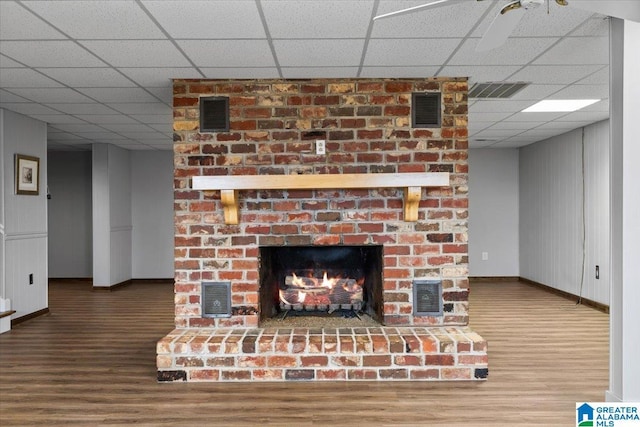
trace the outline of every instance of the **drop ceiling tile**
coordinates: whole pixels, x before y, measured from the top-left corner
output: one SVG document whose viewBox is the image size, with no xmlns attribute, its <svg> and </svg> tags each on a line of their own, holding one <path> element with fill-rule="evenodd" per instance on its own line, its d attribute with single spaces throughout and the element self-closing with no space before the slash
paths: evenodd
<svg viewBox="0 0 640 427">
<path fill-rule="evenodd" d="M 477 140 L 477 138 L 484 139 L 501 139 L 513 136 L 523 132 L 519 130 L 491 129 L 487 129 L 477 133 L 473 135 Z"/>
<path fill-rule="evenodd" d="M 548 36 L 562 36 L 577 28 L 592 17 L 593 13 L 574 8 L 559 6 L 553 1 L 549 1 L 549 10 L 547 10 L 546 4 L 537 8 L 527 10 L 522 19 L 512 34 L 512 37 L 525 37 L 538 36 L 541 34 Z"/>
<path fill-rule="evenodd" d="M 39 40 L 48 39 L 62 39 L 66 38 L 65 36 L 48 24 L 15 2 L 4 1 L 0 1 L 0 40 L 30 40 L 35 39 Z"/>
<path fill-rule="evenodd" d="M 199 67 L 274 67 L 275 63 L 267 40 L 179 40 L 177 42 L 194 64 Z"/>
<path fill-rule="evenodd" d="M 509 39 L 507 43 L 500 47 L 487 52 L 479 52 L 475 51 L 477 44 L 480 39 L 467 39 L 453 56 L 447 65 L 526 65 L 560 39 L 551 37 L 538 37 L 536 38 L 515 38 Z"/>
<path fill-rule="evenodd" d="M 609 118 L 609 112 L 600 112 L 584 111 L 580 110 L 575 112 L 569 113 L 559 118 L 558 121 L 588 121 L 592 123 L 599 121 L 604 120 Z"/>
<path fill-rule="evenodd" d="M 77 88 L 96 87 L 133 87 L 137 85 L 113 68 L 95 68 L 38 68 L 39 71 L 56 80 L 68 86 Z"/>
<path fill-rule="evenodd" d="M 64 124 L 52 124 L 51 127 L 63 132 L 71 133 L 77 136 L 82 136 L 83 133 L 96 132 L 104 132 L 105 130 L 99 126 L 92 124 L 87 123 L 77 124 Z"/>
<path fill-rule="evenodd" d="M 172 135 L 173 131 L 173 128 L 172 123 L 168 122 L 167 123 L 159 124 L 149 124 L 149 128 L 150 127 L 166 135 Z"/>
<path fill-rule="evenodd" d="M 49 103 L 67 103 L 90 102 L 90 99 L 78 92 L 68 88 L 17 88 L 11 90 L 18 95 L 36 102 L 48 104 Z"/>
<path fill-rule="evenodd" d="M 137 140 L 141 141 L 150 140 L 165 140 L 166 136 L 158 132 L 149 130 L 149 131 L 136 132 L 130 131 L 119 131 L 118 134 L 128 138 Z"/>
<path fill-rule="evenodd" d="M 72 38 L 81 39 L 152 39 L 165 38 L 162 32 L 138 5 L 132 1 L 25 1 L 24 4 L 33 11 Z"/>
<path fill-rule="evenodd" d="M 531 122 L 516 122 L 503 121 L 499 122 L 495 122 L 488 130 L 513 130 L 524 131 L 529 129 L 533 126 Z"/>
<path fill-rule="evenodd" d="M 151 131 L 150 127 L 143 123 L 139 123 L 133 122 L 135 123 L 124 123 L 102 124 L 101 127 L 110 131 L 121 133 L 124 132 L 149 132 Z"/>
<path fill-rule="evenodd" d="M 550 121 L 555 120 L 567 113 L 545 112 L 529 112 L 525 113 L 521 112 L 517 112 L 505 119 L 506 121 L 523 122 L 533 122 L 544 123 Z"/>
<path fill-rule="evenodd" d="M 172 79 L 187 78 L 203 78 L 202 74 L 192 67 L 184 67 L 180 68 L 174 67 L 170 67 L 132 68 L 128 68 L 119 68 L 118 70 L 141 86 L 148 87 L 172 87 Z"/>
<path fill-rule="evenodd" d="M 536 65 L 565 65 L 569 64 L 578 65 L 589 65 L 593 64 L 600 65 L 607 65 L 609 62 L 609 56 L 608 37 L 569 37 L 562 40 L 543 54 L 533 62 Z"/>
<path fill-rule="evenodd" d="M 31 117 L 46 123 L 53 124 L 59 124 L 82 123 L 86 122 L 78 118 L 72 116 L 64 114 L 30 114 Z"/>
<path fill-rule="evenodd" d="M 26 68 L 9 68 L 7 69 L 3 69 L 0 73 L 0 87 L 6 88 L 19 87 L 27 88 L 32 87 L 40 88 L 45 87 L 59 87 L 63 86 L 59 83 L 34 70 Z"/>
<path fill-rule="evenodd" d="M 554 136 L 564 133 L 564 130 L 556 128 L 534 128 L 521 133 L 517 136 L 526 137 L 533 137 L 537 139 L 547 139 Z M 569 130 L 571 129 L 566 129 Z"/>
<path fill-rule="evenodd" d="M 491 113 L 477 112 L 470 107 L 469 114 L 469 123 L 476 120 L 481 122 L 492 121 L 498 121 L 503 120 L 510 116 L 513 112 L 505 112 Z"/>
<path fill-rule="evenodd" d="M 605 17 L 596 14 L 591 18 L 585 21 L 581 26 L 571 33 L 571 36 L 592 36 L 609 37 L 609 19 Z"/>
<path fill-rule="evenodd" d="M 138 103 L 145 102 L 157 102 L 157 98 L 140 88 L 79 88 L 78 90 L 87 96 L 101 103 L 122 102 L 134 102 Z"/>
<path fill-rule="evenodd" d="M 2 89 L 0 89 L 0 105 L 4 103 L 18 103 L 31 102 L 26 99 L 17 95 Z"/>
<path fill-rule="evenodd" d="M 449 37 L 464 37 L 487 9 L 491 6 L 491 2 L 477 2 L 467 1 L 462 3 L 435 8 L 419 10 L 413 13 L 377 20 L 374 23 L 372 34 L 373 38 L 424 37 L 438 38 L 445 34 Z M 405 1 L 390 0 L 381 1 L 377 11 L 377 15 L 383 14 L 416 6 L 426 3 L 425 1 Z"/>
<path fill-rule="evenodd" d="M 160 114 L 170 116 L 168 117 L 173 117 L 173 108 L 165 104 L 158 102 L 150 103 L 111 103 L 107 105 L 115 110 L 127 115 L 131 114 L 152 115 Z"/>
<path fill-rule="evenodd" d="M 591 123 L 584 121 L 553 121 L 542 124 L 538 128 L 555 129 L 565 130 L 570 129 L 574 129 L 588 125 Z"/>
<path fill-rule="evenodd" d="M 293 79 L 298 78 L 352 78 L 357 77 L 358 67 L 282 67 L 282 73 L 284 78 L 289 78 Z"/>
<path fill-rule="evenodd" d="M 164 40 L 84 40 L 80 42 L 87 48 L 110 65 L 116 67 L 181 67 L 190 65 L 179 50 L 170 41 Z"/>
<path fill-rule="evenodd" d="M 598 65 L 531 65 L 524 68 L 512 76 L 510 80 L 529 81 L 533 83 L 544 84 L 570 84 L 586 77 L 601 69 L 602 66 Z"/>
<path fill-rule="evenodd" d="M 58 129 L 53 125 L 49 124 L 47 127 L 47 140 L 49 141 L 53 140 L 54 141 L 77 141 L 85 139 L 71 133 L 65 132 Z"/>
<path fill-rule="evenodd" d="M 21 64 L 11 59 L 6 56 L 0 54 L 0 69 L 9 68 L 24 68 L 24 65 Z M 2 45 L 0 45 L 0 49 L 2 49 Z"/>
<path fill-rule="evenodd" d="M 40 104 L 28 102 L 24 103 L 20 102 L 21 103 L 0 102 L 0 107 L 9 110 L 22 114 L 26 115 L 37 114 L 59 114 L 59 112 L 47 107 Z"/>
<path fill-rule="evenodd" d="M 131 117 L 125 115 L 119 114 L 110 114 L 106 115 L 102 114 L 78 114 L 74 117 L 76 117 L 90 123 L 103 125 L 106 124 L 118 124 L 135 123 L 139 123 Z"/>
<path fill-rule="evenodd" d="M 160 115 L 132 114 L 130 117 L 134 119 L 150 125 L 170 123 L 173 123 L 173 118 L 170 112 L 169 113 Z"/>
<path fill-rule="evenodd" d="M 286 67 L 331 66 L 359 66 L 364 44 L 364 39 L 345 39 L 335 40 L 276 40 L 273 42 L 275 49 L 276 55 L 281 66 Z"/>
<path fill-rule="evenodd" d="M 87 102 L 85 103 L 72 103 L 68 104 L 64 103 L 47 103 L 48 106 L 54 109 L 68 114 L 79 115 L 85 114 L 90 115 L 100 114 L 107 115 L 117 115 L 118 112 L 104 105 L 93 102 Z"/>
<path fill-rule="evenodd" d="M 211 67 L 202 67 L 200 69 L 205 76 L 205 78 L 218 79 L 238 78 L 242 79 L 261 78 L 280 78 L 277 68 L 273 67 L 217 67 L 219 68 Z"/>
<path fill-rule="evenodd" d="M 451 39 L 373 39 L 369 42 L 364 63 L 365 66 L 412 66 L 439 65 L 443 64 L 459 44 L 462 39 L 453 38 Z M 354 59 L 359 60 L 359 56 Z"/>
<path fill-rule="evenodd" d="M 306 1 L 292 0 L 267 0 L 262 2 L 265 17 L 271 38 L 300 39 L 364 38 L 371 20 L 373 2 L 369 0 L 355 0 L 346 2 L 342 0 Z"/>
<path fill-rule="evenodd" d="M 606 66 L 594 73 L 578 81 L 576 84 L 608 84 L 609 80 L 609 66 Z"/>
<path fill-rule="evenodd" d="M 541 99 L 546 98 L 564 89 L 567 85 L 555 85 L 535 84 L 531 84 L 520 91 L 510 98 L 508 99 L 515 100 L 534 100 L 536 101 Z"/>
<path fill-rule="evenodd" d="M 199 39 L 264 38 L 265 34 L 258 10 L 254 1 L 239 1 L 235 0 L 221 1 L 145 1 L 141 2 L 171 37 L 176 38 Z"/>
<path fill-rule="evenodd" d="M 549 97 L 551 99 L 604 99 L 609 97 L 609 87 L 607 83 L 602 85 L 572 85 L 556 93 Z"/>
<path fill-rule="evenodd" d="M 469 148 L 472 149 L 486 148 L 494 144 L 495 144 L 496 141 L 475 141 L 470 139 L 469 142 Z"/>
<path fill-rule="evenodd" d="M 485 100 L 479 99 L 473 106 L 473 111 L 476 113 L 494 113 L 520 111 L 530 106 L 533 102 L 528 100 L 493 99 Z"/>
<path fill-rule="evenodd" d="M 443 66 L 437 76 L 448 77 L 469 77 L 470 84 L 481 82 L 497 82 L 504 81 L 510 76 L 522 68 L 519 66 L 475 66 L 471 65 L 461 66 Z M 511 78 L 507 81 L 513 81 Z"/>
<path fill-rule="evenodd" d="M 128 139 L 114 132 L 110 132 L 105 130 L 100 131 L 76 132 L 77 135 L 93 141 L 102 142 L 100 141 L 109 140 L 116 141 Z"/>
<path fill-rule="evenodd" d="M 362 70 L 360 77 L 372 78 L 383 77 L 407 78 L 414 77 L 424 77 L 435 76 L 440 66 L 416 66 L 412 67 L 406 66 L 391 66 L 387 67 L 365 66 Z"/>
<path fill-rule="evenodd" d="M 173 94 L 172 87 L 166 87 L 162 88 L 147 88 L 147 91 L 157 99 L 168 104 L 172 104 Z"/>
<path fill-rule="evenodd" d="M 124 114 L 128 114 L 136 115 L 134 114 L 145 115 L 158 115 L 156 114 L 167 115 L 172 118 L 173 110 L 171 106 L 157 102 L 159 103 L 109 103 L 108 106 Z"/>
<path fill-rule="evenodd" d="M 105 63 L 72 41 L 3 41 L 0 47 L 3 54 L 30 67 L 68 67 L 71 63 L 76 67 L 98 67 L 105 66 Z"/>
<path fill-rule="evenodd" d="M 586 107 L 580 110 L 580 111 L 587 112 L 604 112 L 609 113 L 610 109 L 610 104 L 609 99 L 602 99 L 602 100 L 596 103 Z"/>
<path fill-rule="evenodd" d="M 520 148 L 531 144 L 537 142 L 537 138 L 525 137 L 519 137 L 515 138 L 506 141 L 502 141 L 492 144 L 491 148 L 499 149 L 514 148 Z"/>
</svg>

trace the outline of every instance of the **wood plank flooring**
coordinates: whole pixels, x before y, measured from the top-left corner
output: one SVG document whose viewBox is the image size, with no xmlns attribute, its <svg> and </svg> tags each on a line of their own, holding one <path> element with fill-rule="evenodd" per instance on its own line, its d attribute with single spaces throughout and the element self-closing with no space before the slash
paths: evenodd
<svg viewBox="0 0 640 427">
<path fill-rule="evenodd" d="M 575 402 L 602 401 L 608 386 L 608 315 L 528 285 L 514 282 L 472 283 L 470 302 L 471 327 L 489 341 L 489 380 L 481 383 L 415 382 L 245 383 L 241 384 L 193 383 L 158 384 L 156 380 L 155 343 L 173 328 L 173 291 L 171 283 L 137 283 L 109 293 L 92 292 L 90 285 L 70 281 L 50 283 L 50 314 L 18 325 L 11 332 L 0 335 L 0 425 L 96 426 L 135 425 L 162 426 L 253 426 L 258 424 L 285 426 L 520 426 L 575 426 Z"/>
</svg>

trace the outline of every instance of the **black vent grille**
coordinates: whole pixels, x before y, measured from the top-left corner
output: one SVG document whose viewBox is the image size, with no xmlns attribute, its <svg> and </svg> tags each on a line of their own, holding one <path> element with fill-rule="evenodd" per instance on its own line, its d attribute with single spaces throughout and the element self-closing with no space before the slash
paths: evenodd
<svg viewBox="0 0 640 427">
<path fill-rule="evenodd" d="M 202 289 L 201 303 L 202 313 L 202 317 L 231 317 L 231 282 L 202 282 Z"/>
<path fill-rule="evenodd" d="M 510 98 L 518 92 L 528 86 L 530 83 L 522 82 L 509 83 L 507 82 L 491 82 L 487 83 L 477 83 L 472 86 L 468 93 L 469 98 L 488 98 L 499 99 Z"/>
<path fill-rule="evenodd" d="M 443 309 L 442 296 L 442 282 L 439 280 L 415 280 L 413 284 L 414 310 L 414 315 L 421 316 L 442 316 Z"/>
<path fill-rule="evenodd" d="M 412 93 L 412 124 L 414 128 L 439 128 L 441 125 L 441 94 L 438 92 L 428 93 Z"/>
<path fill-rule="evenodd" d="M 202 97 L 200 100 L 200 132 L 204 132 L 229 131 L 229 101 L 228 97 Z"/>
</svg>

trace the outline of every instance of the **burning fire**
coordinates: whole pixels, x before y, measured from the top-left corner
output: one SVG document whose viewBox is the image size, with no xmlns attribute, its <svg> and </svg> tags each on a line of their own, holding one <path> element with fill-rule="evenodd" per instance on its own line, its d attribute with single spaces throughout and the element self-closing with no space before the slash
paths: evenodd
<svg viewBox="0 0 640 427">
<path fill-rule="evenodd" d="M 359 305 L 362 303 L 363 293 L 362 295 L 364 278 L 357 281 L 353 279 L 348 279 L 337 277 L 332 278 L 328 277 L 326 270 L 321 277 L 301 277 L 293 273 L 285 278 L 285 287 L 279 290 L 280 301 L 287 306 L 304 306 L 309 305 L 314 307 L 318 306 L 341 305 L 350 304 Z"/>
</svg>

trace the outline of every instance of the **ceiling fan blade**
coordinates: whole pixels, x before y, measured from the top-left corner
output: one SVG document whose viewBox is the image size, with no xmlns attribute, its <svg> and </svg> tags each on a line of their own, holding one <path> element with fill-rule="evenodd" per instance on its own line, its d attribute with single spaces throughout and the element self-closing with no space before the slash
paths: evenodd
<svg viewBox="0 0 640 427">
<path fill-rule="evenodd" d="M 505 14 L 500 13 L 496 16 L 476 47 L 476 51 L 482 52 L 491 50 L 503 45 L 511 34 L 515 29 L 526 12 L 526 9 L 521 7 L 516 9 L 508 10 Z"/>
<path fill-rule="evenodd" d="M 582 0 L 569 0 L 569 6 L 573 7 L 574 6 L 581 9 L 614 17 L 633 21 L 640 22 L 640 1 L 636 0 L 610 0 L 604 1 Z"/>
<path fill-rule="evenodd" d="M 441 7 L 454 5 L 454 4 L 463 2 L 466 0 L 435 0 L 424 4 L 400 10 L 388 13 L 375 16 L 373 20 L 383 19 L 385 18 L 397 16 L 405 14 L 413 13 L 420 10 L 427 9 L 431 9 Z"/>
</svg>

